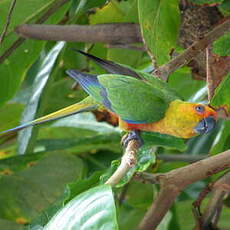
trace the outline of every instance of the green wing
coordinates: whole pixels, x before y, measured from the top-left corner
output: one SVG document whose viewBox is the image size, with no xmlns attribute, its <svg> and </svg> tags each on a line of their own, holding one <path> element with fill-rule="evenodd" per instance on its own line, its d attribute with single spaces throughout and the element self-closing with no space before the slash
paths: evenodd
<svg viewBox="0 0 230 230">
<path fill-rule="evenodd" d="M 98 76 L 99 83 L 105 88 L 106 92 L 106 96 L 109 101 L 111 105 L 111 109 L 117 114 L 124 120 L 130 123 L 149 123 L 157 121 L 164 117 L 165 112 L 169 105 L 170 101 L 162 90 L 157 88 L 152 84 L 146 81 L 144 81 L 131 77 L 122 75 L 110 74 L 106 74 Z"/>
</svg>

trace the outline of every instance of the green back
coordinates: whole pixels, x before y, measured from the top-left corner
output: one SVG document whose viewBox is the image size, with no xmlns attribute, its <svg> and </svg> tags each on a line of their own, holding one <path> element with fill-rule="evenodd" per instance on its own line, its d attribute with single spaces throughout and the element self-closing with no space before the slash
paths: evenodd
<svg viewBox="0 0 230 230">
<path fill-rule="evenodd" d="M 111 109 L 123 119 L 131 123 L 149 123 L 157 121 L 164 117 L 165 112 L 168 108 L 169 104 L 172 100 L 178 99 L 178 96 L 172 96 L 168 93 L 167 88 L 168 90 L 167 84 L 163 82 L 158 79 L 157 78 L 155 82 L 153 75 L 152 78 L 154 79 L 147 81 L 147 77 L 143 81 L 132 77 L 122 75 L 112 74 L 106 74 L 98 76 L 99 82 L 106 90 L 107 97 L 111 104 Z"/>
</svg>

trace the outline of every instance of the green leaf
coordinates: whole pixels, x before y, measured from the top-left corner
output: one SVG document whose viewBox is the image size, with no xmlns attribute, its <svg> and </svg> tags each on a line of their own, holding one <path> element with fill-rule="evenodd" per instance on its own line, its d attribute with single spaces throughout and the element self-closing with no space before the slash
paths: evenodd
<svg viewBox="0 0 230 230">
<path fill-rule="evenodd" d="M 37 141 L 34 151 L 35 152 L 51 151 L 68 149 L 71 152 L 77 154 L 75 153 L 90 152 L 94 152 L 100 150 L 107 150 L 119 152 L 121 150 L 119 142 L 120 142 L 120 135 L 116 134 L 105 134 L 103 135 L 92 135 L 88 137 L 87 136 L 80 138 L 79 137 L 73 138 L 51 139 L 42 139 Z M 57 132 L 60 132 L 60 130 L 66 130 L 66 135 L 69 129 L 57 129 Z"/>
<path fill-rule="evenodd" d="M 141 31 L 144 38 L 146 44 L 149 50 L 152 54 L 156 60 L 158 65 L 161 65 L 170 60 L 169 52 L 174 48 L 176 48 L 176 44 L 178 35 L 179 21 L 179 17 L 178 0 L 148 0 L 142 1 L 144 0 L 139 0 L 138 2 L 139 18 L 139 22 L 141 27 Z"/>
<path fill-rule="evenodd" d="M 228 0 L 224 0 L 218 7 L 222 14 L 223 13 L 225 15 L 229 15 L 230 13 L 230 1 Z"/>
<path fill-rule="evenodd" d="M 59 199 L 55 201 L 55 203 L 50 206 L 45 210 L 37 217 L 34 219 L 30 225 L 28 225 L 26 229 L 30 230 L 36 227 L 37 226 L 41 226 L 41 228 L 43 228 L 42 226 L 46 225 L 53 216 L 66 204 L 76 196 L 85 191 L 97 185 L 99 181 L 99 178 L 102 173 L 101 171 L 98 171 L 92 174 L 89 178 L 85 178 L 69 184 L 67 184 L 65 191 L 62 195 L 62 196 L 58 198 Z"/>
<path fill-rule="evenodd" d="M 230 32 L 228 33 L 227 33 L 221 37 L 213 43 L 213 52 L 221 56 L 230 56 Z"/>
<path fill-rule="evenodd" d="M 213 154 L 217 154 L 227 150 L 230 149 L 230 121 L 226 120 L 221 122 L 220 130 L 219 130 L 218 134 L 213 142 L 214 147 L 213 145 L 211 152 Z"/>
<path fill-rule="evenodd" d="M 214 142 L 220 131 L 221 127 L 221 121 L 218 121 L 215 128 L 210 132 L 206 134 L 201 135 L 190 139 L 187 141 L 187 145 L 188 147 L 187 152 L 190 154 L 195 154 L 193 155 L 200 154 L 209 154 L 210 151 Z"/>
<path fill-rule="evenodd" d="M 152 132 L 141 132 L 141 137 L 143 140 L 145 144 L 150 145 L 161 147 L 163 147 L 167 149 L 173 149 L 181 151 L 185 151 L 187 147 L 185 144 L 183 139 L 179 138 L 169 135 Z"/>
<path fill-rule="evenodd" d="M 38 71 L 33 83 L 34 86 L 31 95 L 31 97 L 23 113 L 22 123 L 25 123 L 33 120 L 42 113 L 39 110 L 39 105 L 41 96 L 47 84 L 50 75 L 53 68 L 58 55 L 64 46 L 65 42 L 58 42 L 43 59 L 38 68 Z M 20 154 L 24 154 L 29 151 L 32 152 L 33 147 L 35 138 L 37 133 L 33 131 L 34 127 L 30 127 L 26 129 L 19 132 L 18 145 L 18 153 Z"/>
<path fill-rule="evenodd" d="M 52 3 L 56 1 L 54 0 L 20 0 L 20 4 L 16 2 L 16 5 L 14 9 L 8 30 L 8 32 L 11 32 L 17 25 L 22 24 L 29 21 L 35 17 L 45 9 Z M 2 31 L 5 24 L 8 13 L 9 8 L 12 1 L 10 0 L 4 0 L 0 2 L 1 14 L 2 19 L 5 19 L 0 21 L 0 31 Z"/>
<path fill-rule="evenodd" d="M 42 211 L 51 205 L 63 194 L 66 184 L 74 181 L 74 180 L 82 178 L 85 171 L 82 160 L 77 157 L 65 152 L 61 152 L 57 153 L 48 154 L 40 160 L 29 165 L 25 168 L 12 175 L 6 176 L 2 176 L 0 179 L 0 188 L 1 192 L 0 201 L 0 214 L 2 218 L 17 221 L 22 220 L 26 223 L 30 222 L 34 218 Z M 19 157 L 24 158 L 24 155 Z M 23 160 L 21 164 L 24 164 Z"/>
<path fill-rule="evenodd" d="M 15 222 L 2 219 L 0 219 L 0 229 L 9 230 L 23 230 L 24 228 L 24 226 L 16 223 Z"/>
<path fill-rule="evenodd" d="M 124 1 L 111 0 L 101 8 L 97 8 L 95 13 L 90 15 L 89 18 L 90 24 L 113 23 L 126 22 L 137 22 L 136 4 L 136 0 Z"/>
<path fill-rule="evenodd" d="M 83 114 L 78 114 L 71 116 L 70 117 L 61 119 L 52 124 L 52 127 L 72 127 L 89 130 L 94 131 L 95 131 L 98 133 L 119 133 L 119 129 L 114 127 L 111 125 L 105 122 L 98 122 L 95 117 L 92 113 L 81 113 Z"/>
<path fill-rule="evenodd" d="M 107 1 L 105 0 L 98 0 L 94 1 L 82 0 L 72 0 L 72 3 L 70 11 L 70 16 L 73 17 L 71 21 L 75 21 L 76 22 L 82 14 L 83 14 L 88 10 L 92 8 L 101 6 L 102 5 Z"/>
<path fill-rule="evenodd" d="M 219 107 L 226 109 L 224 110 L 230 114 L 230 79 L 230 74 L 228 74 L 215 90 L 215 93 L 212 99 L 210 104 L 214 107 L 217 108 L 221 108 Z"/>
<path fill-rule="evenodd" d="M 102 185 L 91 189 L 79 195 L 72 200 L 59 211 L 50 221 L 44 228 L 44 230 L 49 230 L 54 229 L 65 230 L 69 229 L 73 230 L 77 229 L 88 230 L 100 230 L 104 229 L 117 230 L 118 226 L 116 218 L 116 212 L 114 200 L 112 192 L 111 187 L 107 185 Z"/>
<path fill-rule="evenodd" d="M 44 46 L 45 42 L 31 39 L 26 39 L 20 46 L 13 50 L 12 54 L 7 58 L 2 61 L 0 65 L 0 79 L 1 83 L 0 92 L 0 105 L 1 105 L 8 100 L 14 96 L 16 92 L 23 80 L 27 71 L 38 57 L 40 52 Z M 51 0 L 40 0 L 21 0 L 20 4 L 16 3 L 16 6 L 13 12 L 11 21 L 7 36 L 6 36 L 2 47 L 1 45 L 0 53 L 1 57 L 13 44 L 19 38 L 16 33 L 12 31 L 16 25 L 35 22 L 38 16 L 48 10 L 51 4 L 57 0 Z M 61 18 L 65 15 L 68 4 L 67 3 L 54 13 L 46 22 L 52 24 L 59 22 Z M 5 1 L 0 1 L 1 17 L 5 19 L 0 21 L 1 32 L 3 26 L 6 22 L 6 18 L 11 0 L 3 0 Z"/>
<path fill-rule="evenodd" d="M 65 200 L 65 204 L 66 202 L 71 200 L 76 196 L 85 191 L 90 189 L 90 188 L 94 187 L 99 184 L 100 180 L 100 176 L 102 175 L 103 171 L 96 171 L 96 172 L 92 174 L 89 178 L 85 178 L 76 182 L 72 183 L 70 183 L 67 187 L 67 191 L 68 189 L 69 196 L 67 200 Z"/>
<path fill-rule="evenodd" d="M 37 161 L 44 157 L 44 153 L 40 153 L 38 154 L 29 154 L 25 156 L 14 156 L 7 159 L 0 160 L 0 175 L 14 174 L 26 168 L 28 168 L 35 164 L 36 164 Z"/>
</svg>

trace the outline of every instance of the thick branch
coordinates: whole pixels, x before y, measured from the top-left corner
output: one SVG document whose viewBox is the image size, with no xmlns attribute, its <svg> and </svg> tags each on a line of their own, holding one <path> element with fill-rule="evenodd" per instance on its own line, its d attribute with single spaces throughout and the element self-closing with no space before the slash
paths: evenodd
<svg viewBox="0 0 230 230">
<path fill-rule="evenodd" d="M 171 206 L 175 199 L 185 187 L 195 182 L 206 178 L 225 169 L 230 168 L 230 150 L 229 150 L 222 153 L 194 163 L 184 167 L 177 169 L 171 171 L 167 173 L 162 175 L 162 174 L 157 177 L 157 179 L 161 185 L 161 189 L 158 196 L 143 219 L 138 228 L 138 230 L 151 230 L 155 229 Z M 154 180 L 156 180 L 156 176 L 154 176 Z"/>
<path fill-rule="evenodd" d="M 121 162 L 119 166 L 115 172 L 113 174 L 106 182 L 105 184 L 109 184 L 109 185 L 113 186 L 119 183 L 120 180 L 125 176 L 129 169 L 133 167 L 136 163 L 136 158 L 137 152 L 139 148 L 139 144 L 137 140 L 133 140 L 129 141 L 128 145 L 125 150 L 125 152 L 121 160 Z"/>
<path fill-rule="evenodd" d="M 213 192 L 212 196 L 204 213 L 202 218 L 203 226 L 201 227 L 205 227 L 207 226 L 211 223 L 214 224 L 218 222 L 218 220 L 223 203 L 223 200 L 226 195 L 229 195 L 230 191 L 230 172 L 228 172 L 218 180 L 216 181 L 212 187 Z"/>
<path fill-rule="evenodd" d="M 142 42 L 142 39 L 140 33 L 139 25 L 131 23 L 115 23 L 111 24 L 86 25 L 64 25 L 66 26 L 58 25 L 27 25 L 27 24 L 16 27 L 16 32 L 23 37 L 36 39 L 43 40 L 64 41 L 81 42 L 92 42 L 90 43 L 98 42 L 110 44 L 126 44 L 133 43 Z"/>
<path fill-rule="evenodd" d="M 168 76 L 169 75 L 177 69 L 187 64 L 196 56 L 210 44 L 226 33 L 230 31 L 230 19 L 227 19 L 226 21 L 219 25 L 215 27 L 212 31 L 208 33 L 200 40 L 196 42 L 195 42 L 187 49 L 181 54 L 176 57 L 166 64 L 158 68 L 154 73 L 154 75 L 156 75 L 160 77 L 165 80 L 167 80 Z"/>
</svg>

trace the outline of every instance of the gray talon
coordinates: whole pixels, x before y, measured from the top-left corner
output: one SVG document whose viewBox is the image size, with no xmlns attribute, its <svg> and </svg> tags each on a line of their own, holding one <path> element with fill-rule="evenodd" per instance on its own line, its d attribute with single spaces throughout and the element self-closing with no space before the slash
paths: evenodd
<svg viewBox="0 0 230 230">
<path fill-rule="evenodd" d="M 134 131 L 130 131 L 122 140 L 122 145 L 126 148 L 128 144 L 131 140 L 137 140 L 139 144 L 139 146 L 142 146 L 143 145 L 143 141 L 140 136 L 140 131 L 138 130 L 132 130 Z"/>
</svg>

